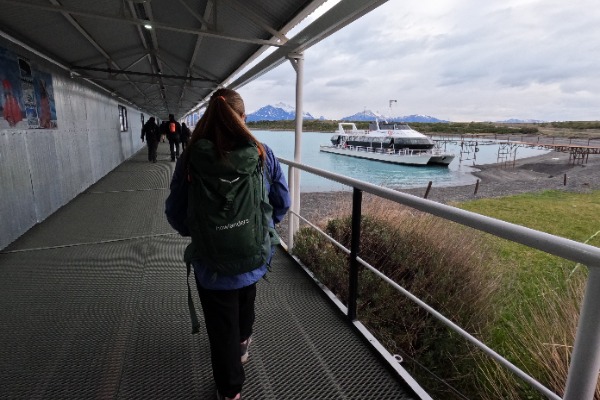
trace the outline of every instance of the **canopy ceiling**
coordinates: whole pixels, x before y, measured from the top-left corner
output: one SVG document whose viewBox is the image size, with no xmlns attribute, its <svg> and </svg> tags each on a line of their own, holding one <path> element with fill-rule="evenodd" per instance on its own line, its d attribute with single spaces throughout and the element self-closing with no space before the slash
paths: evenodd
<svg viewBox="0 0 600 400">
<path fill-rule="evenodd" d="M 0 36 L 27 48 L 69 71 L 74 79 L 85 79 L 94 83 L 122 100 L 150 114 L 163 118 L 172 112 L 178 119 L 206 100 L 216 88 L 226 86 L 234 88 L 242 86 L 285 61 L 288 56 L 305 50 L 388 0 L 343 0 L 291 39 L 287 33 L 327 0 L 26 0 L 0 0 Z M 250 69 L 245 68 L 271 46 L 275 51 Z"/>
</svg>

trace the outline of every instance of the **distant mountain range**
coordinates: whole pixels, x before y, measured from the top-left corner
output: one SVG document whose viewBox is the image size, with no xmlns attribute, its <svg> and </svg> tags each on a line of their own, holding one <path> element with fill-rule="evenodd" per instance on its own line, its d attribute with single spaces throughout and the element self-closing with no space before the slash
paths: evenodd
<svg viewBox="0 0 600 400">
<path fill-rule="evenodd" d="M 365 110 L 365 111 L 354 114 L 353 115 L 341 118 L 342 121 L 374 121 L 375 119 L 388 121 L 389 122 L 413 122 L 436 123 L 446 123 L 450 121 L 448 121 L 425 115 L 420 115 L 416 114 L 404 116 L 397 116 L 393 117 L 384 115 L 379 113 L 372 112 L 371 110 Z"/>
<path fill-rule="evenodd" d="M 247 115 L 247 122 L 264 121 L 295 120 L 295 108 L 283 103 L 279 103 L 275 105 L 267 105 L 252 113 Z M 317 119 L 309 113 L 305 112 L 303 115 L 303 120 L 312 120 Z"/>
<path fill-rule="evenodd" d="M 450 121 L 439 119 L 431 116 L 415 114 L 403 116 L 398 116 L 392 117 L 388 116 L 368 110 L 364 110 L 355 114 L 341 118 L 342 121 L 374 121 L 375 119 L 384 120 L 391 122 L 411 122 L 434 123 L 449 123 Z M 252 113 L 247 115 L 247 122 L 266 121 L 295 120 L 295 109 L 291 106 L 283 103 L 279 103 L 274 105 L 267 105 Z M 502 121 L 494 121 L 500 123 L 541 123 L 545 121 L 529 119 L 525 120 L 515 119 L 509 119 Z M 316 118 L 308 112 L 303 112 L 303 120 L 315 120 Z M 322 116 L 317 119 L 325 120 L 326 118 Z"/>
</svg>

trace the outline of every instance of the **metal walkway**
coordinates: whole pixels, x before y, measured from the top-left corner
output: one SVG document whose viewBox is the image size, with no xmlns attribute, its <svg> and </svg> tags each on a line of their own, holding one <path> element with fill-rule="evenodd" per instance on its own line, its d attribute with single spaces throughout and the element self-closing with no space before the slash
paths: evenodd
<svg viewBox="0 0 600 400">
<path fill-rule="evenodd" d="M 0 372 L 0 399 L 213 399 L 215 390 L 209 359 L 208 340 L 203 330 L 197 335 L 192 335 L 188 312 L 185 268 L 181 259 L 187 240 L 176 235 L 166 222 L 163 209 L 173 166 L 168 160 L 166 143 L 160 143 L 158 164 L 147 163 L 146 148 L 0 252 Z M 259 282 L 254 340 L 246 370 L 247 378 L 243 399 L 403 399 L 415 398 L 344 320 L 339 311 L 328 302 L 316 286 L 283 250 L 278 250 L 268 281 Z"/>
</svg>

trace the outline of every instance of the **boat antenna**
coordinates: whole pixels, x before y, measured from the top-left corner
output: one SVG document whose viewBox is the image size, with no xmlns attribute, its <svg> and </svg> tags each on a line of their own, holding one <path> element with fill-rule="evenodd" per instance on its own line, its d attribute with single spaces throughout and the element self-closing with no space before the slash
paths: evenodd
<svg viewBox="0 0 600 400">
<path fill-rule="evenodd" d="M 393 103 L 397 103 L 397 100 L 389 100 L 389 105 L 390 113 L 389 117 L 392 118 L 393 118 L 392 113 L 392 105 Z"/>
</svg>

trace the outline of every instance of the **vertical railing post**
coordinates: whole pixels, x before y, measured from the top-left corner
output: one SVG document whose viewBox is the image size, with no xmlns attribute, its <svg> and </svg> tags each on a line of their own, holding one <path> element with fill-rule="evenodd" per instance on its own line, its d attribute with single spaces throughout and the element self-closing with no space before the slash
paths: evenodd
<svg viewBox="0 0 600 400">
<path fill-rule="evenodd" d="M 358 281 L 358 263 L 357 258 L 359 250 L 360 242 L 361 213 L 362 201 L 362 191 L 354 187 L 352 209 L 351 234 L 350 260 L 349 271 L 349 282 L 348 305 L 348 318 L 352 321 L 356 320 L 357 314 Z"/>
<path fill-rule="evenodd" d="M 291 213 L 288 213 L 288 240 L 287 244 L 288 248 L 288 252 L 292 250 L 294 246 L 294 237 L 295 233 L 294 228 L 295 220 L 297 220 L 297 217 Z M 295 181 L 294 177 L 295 173 L 295 168 L 291 166 L 288 166 L 288 181 L 290 193 L 290 199 L 291 203 L 290 206 L 290 210 L 295 211 L 294 194 Z"/>
<path fill-rule="evenodd" d="M 571 356 L 571 362 L 567 379 L 564 400 L 592 400 L 597 386 L 600 363 L 600 306 L 600 266 L 589 267 L 588 279 L 578 324 L 574 347 Z"/>
<path fill-rule="evenodd" d="M 302 136 L 303 118 L 303 78 L 304 74 L 303 63 L 303 53 L 290 53 L 287 57 L 291 63 L 296 73 L 296 99 L 295 122 L 295 134 L 294 157 L 294 162 L 301 163 Z M 290 168 L 290 186 L 292 199 L 291 204 L 291 208 L 296 214 L 300 214 L 300 170 L 297 168 Z M 294 242 L 293 237 L 299 229 L 299 218 L 295 215 L 290 215 L 288 224 L 289 236 L 289 250 L 293 250 Z"/>
</svg>

